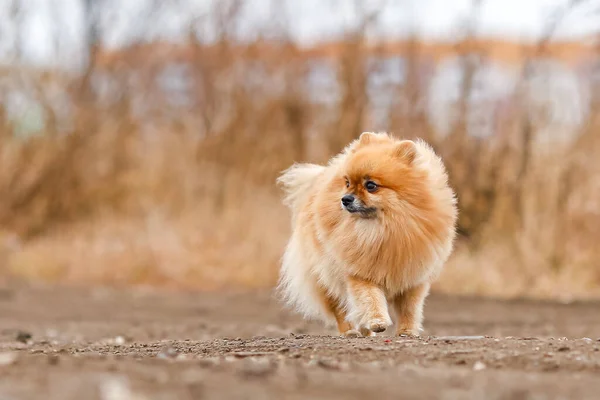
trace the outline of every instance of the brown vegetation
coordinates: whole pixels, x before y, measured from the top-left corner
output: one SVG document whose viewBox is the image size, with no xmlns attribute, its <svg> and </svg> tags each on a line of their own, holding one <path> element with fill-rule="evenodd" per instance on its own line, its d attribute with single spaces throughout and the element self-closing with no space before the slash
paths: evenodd
<svg viewBox="0 0 600 400">
<path fill-rule="evenodd" d="M 466 62 L 457 123 L 448 136 L 435 133 L 421 104 L 428 96 L 418 81 L 423 51 L 437 59 L 452 49 L 460 54 L 472 51 L 463 47 L 417 43 L 370 46 L 361 35 L 353 35 L 330 51 L 323 46 L 311 52 L 290 42 L 266 43 L 260 39 L 246 46 L 236 46 L 225 34 L 215 45 L 205 46 L 191 38 L 185 46 L 136 47 L 111 54 L 94 52 L 89 68 L 82 75 L 3 71 L 15 90 L 26 90 L 44 109 L 44 128 L 35 135 L 17 135 L 19 123 L 6 107 L 0 109 L 0 267 L 6 276 L 52 281 L 161 285 L 200 288 L 231 286 L 270 286 L 276 281 L 279 260 L 289 232 L 288 215 L 273 184 L 278 173 L 294 161 L 323 161 L 364 130 L 383 128 L 405 137 L 422 137 L 431 142 L 445 159 L 460 202 L 460 234 L 457 250 L 435 290 L 503 296 L 580 297 L 600 294 L 600 251 L 596 243 L 600 230 L 598 113 L 593 108 L 585 124 L 568 133 L 571 140 L 541 145 L 538 139 L 548 134 L 537 118 L 532 120 L 524 94 L 510 99 L 513 107 L 493 136 L 480 140 L 467 133 L 468 98 L 475 67 Z M 374 108 L 367 90 L 368 77 L 377 71 L 365 61 L 372 52 L 403 53 L 407 61 L 406 79 L 392 88 L 396 94 L 383 126 L 374 127 Z M 317 103 L 306 80 L 312 63 L 326 53 L 340 95 L 333 102 Z M 188 84 L 181 102 L 160 85 L 161 75 L 172 66 L 183 68 Z M 482 57 L 512 60 L 518 52 L 508 44 L 474 46 Z M 64 89 L 68 112 L 59 108 L 51 86 Z M 572 62 L 580 53 L 571 46 L 564 57 Z M 525 68 L 520 88 L 528 82 Z"/>
</svg>

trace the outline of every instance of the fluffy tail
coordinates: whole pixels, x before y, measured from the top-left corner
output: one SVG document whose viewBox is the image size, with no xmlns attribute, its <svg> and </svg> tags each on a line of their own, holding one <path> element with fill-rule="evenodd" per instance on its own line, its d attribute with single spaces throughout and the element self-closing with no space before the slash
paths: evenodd
<svg viewBox="0 0 600 400">
<path fill-rule="evenodd" d="M 325 167 L 319 165 L 306 163 L 304 164 L 295 164 L 283 172 L 277 180 L 277 182 L 283 190 L 285 194 L 284 203 L 294 211 L 306 200 L 307 196 L 317 177 L 324 171 Z"/>
</svg>

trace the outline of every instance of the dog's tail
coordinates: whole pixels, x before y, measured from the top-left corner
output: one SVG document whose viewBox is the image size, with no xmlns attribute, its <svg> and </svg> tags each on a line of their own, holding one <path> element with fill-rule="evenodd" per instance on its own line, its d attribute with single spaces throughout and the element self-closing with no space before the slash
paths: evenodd
<svg viewBox="0 0 600 400">
<path fill-rule="evenodd" d="M 289 207 L 295 212 L 306 199 L 311 188 L 315 182 L 316 178 L 325 170 L 325 167 L 314 164 L 304 163 L 302 164 L 295 164 L 283 172 L 277 180 L 277 182 L 283 190 L 285 194 L 284 200 L 284 204 Z"/>
</svg>

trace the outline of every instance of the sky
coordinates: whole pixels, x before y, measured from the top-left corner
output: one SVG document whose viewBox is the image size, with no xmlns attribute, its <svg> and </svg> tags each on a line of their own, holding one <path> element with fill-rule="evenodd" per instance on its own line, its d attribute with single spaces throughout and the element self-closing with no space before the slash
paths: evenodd
<svg viewBox="0 0 600 400">
<path fill-rule="evenodd" d="M 240 18 L 240 36 L 251 37 L 259 33 L 267 34 L 284 29 L 295 39 L 306 45 L 336 37 L 359 22 L 360 10 L 380 10 L 370 32 L 372 38 L 401 38 L 409 32 L 415 32 L 424 37 L 439 40 L 453 38 L 464 30 L 466 20 L 474 19 L 477 34 L 483 36 L 498 36 L 532 41 L 539 37 L 548 23 L 548 18 L 558 10 L 565 10 L 570 0 L 483 0 L 477 14 L 473 15 L 472 0 L 247 0 Z M 15 58 L 14 43 L 20 42 L 22 59 L 34 63 L 71 62 L 81 53 L 83 25 L 81 0 L 0 0 L 0 62 Z M 104 42 L 111 47 L 125 46 L 141 35 L 146 39 L 161 38 L 176 40 L 186 34 L 188 26 L 193 19 L 201 22 L 203 37 L 209 40 L 213 35 L 211 8 L 221 0 L 154 0 L 154 4 L 161 4 L 159 12 L 152 6 L 153 0 L 107 0 L 109 12 L 105 13 L 101 23 L 105 31 Z M 600 0 L 579 0 L 582 4 L 565 14 L 555 33 L 556 38 L 576 38 L 588 36 L 600 30 Z M 23 12 L 20 34 L 16 34 L 15 26 L 10 17 L 10 5 L 14 1 L 20 4 Z M 144 17 L 152 23 L 143 25 L 139 23 Z"/>
</svg>

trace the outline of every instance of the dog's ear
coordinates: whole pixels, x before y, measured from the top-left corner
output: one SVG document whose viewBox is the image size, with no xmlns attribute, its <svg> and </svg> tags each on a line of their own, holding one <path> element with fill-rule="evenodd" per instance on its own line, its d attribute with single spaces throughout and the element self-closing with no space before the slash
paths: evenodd
<svg viewBox="0 0 600 400">
<path fill-rule="evenodd" d="M 376 138 L 377 134 L 372 132 L 363 132 L 360 136 L 348 145 L 345 150 L 346 153 L 354 153 L 357 149 L 367 145 L 377 139 Z"/>
<path fill-rule="evenodd" d="M 363 132 L 358 139 L 354 140 L 351 144 L 347 146 L 345 152 L 348 153 L 353 153 L 358 149 L 367 145 L 375 143 L 383 143 L 392 142 L 392 138 L 386 133 Z"/>
<path fill-rule="evenodd" d="M 394 153 L 398 157 L 408 164 L 412 163 L 416 157 L 417 153 L 417 149 L 415 143 L 410 140 L 403 140 L 397 144 Z"/>
<path fill-rule="evenodd" d="M 377 143 L 388 143 L 393 141 L 389 134 L 382 132 L 377 133 L 375 132 L 363 132 L 359 137 L 357 141 L 357 147 L 359 147 L 370 144 Z"/>
<path fill-rule="evenodd" d="M 360 135 L 359 139 L 358 144 L 362 146 L 362 145 L 366 145 L 372 142 L 375 138 L 377 134 L 372 132 L 364 132 Z"/>
</svg>

